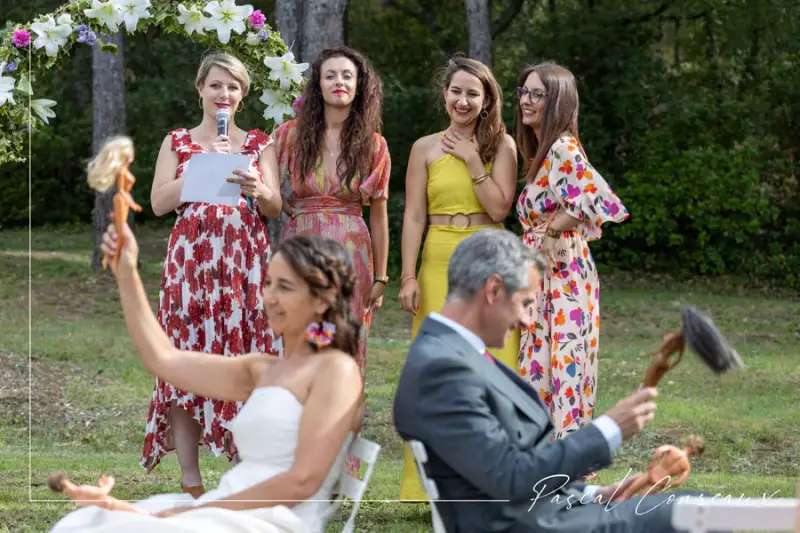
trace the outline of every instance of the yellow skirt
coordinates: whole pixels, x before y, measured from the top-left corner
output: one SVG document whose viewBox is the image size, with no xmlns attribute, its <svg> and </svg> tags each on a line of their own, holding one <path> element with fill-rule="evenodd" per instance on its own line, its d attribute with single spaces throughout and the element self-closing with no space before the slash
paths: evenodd
<svg viewBox="0 0 800 533">
<path fill-rule="evenodd" d="M 434 225 L 429 227 L 422 254 L 422 261 L 418 277 L 420 289 L 420 308 L 414 318 L 412 328 L 412 340 L 416 335 L 418 330 L 428 313 L 440 311 L 445 302 L 447 291 L 447 269 L 450 256 L 460 241 L 471 234 L 488 227 L 503 228 L 501 224 L 489 226 L 462 227 Z M 424 501 L 428 500 L 420 484 L 413 458 L 407 445 L 404 443 L 404 461 L 400 491 L 400 500 L 415 501 Z M 516 371 L 520 341 L 520 332 L 515 330 L 502 349 L 489 350 L 495 358 Z"/>
</svg>

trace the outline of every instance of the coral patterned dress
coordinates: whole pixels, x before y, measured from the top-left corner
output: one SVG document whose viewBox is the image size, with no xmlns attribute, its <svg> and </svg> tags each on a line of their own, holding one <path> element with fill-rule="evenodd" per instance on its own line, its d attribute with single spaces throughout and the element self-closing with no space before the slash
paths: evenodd
<svg viewBox="0 0 800 533">
<path fill-rule="evenodd" d="M 291 190 L 289 202 L 293 209 L 292 215 L 282 230 L 282 239 L 301 234 L 316 234 L 338 241 L 352 254 L 357 280 L 357 287 L 351 303 L 353 313 L 361 313 L 362 325 L 360 336 L 358 360 L 363 381 L 366 371 L 367 340 L 372 315 L 366 308 L 373 285 L 373 262 L 371 236 L 362 215 L 363 205 L 368 205 L 370 200 L 388 197 L 388 191 L 391 163 L 386 141 L 379 133 L 375 134 L 374 151 L 370 174 L 363 178 L 355 176 L 348 189 L 342 176 L 325 174 L 321 160 L 315 171 L 306 176 L 300 176 L 295 167 L 297 128 L 296 120 L 290 120 L 278 127 L 271 135 L 275 142 L 281 183 L 289 183 Z"/>
<path fill-rule="evenodd" d="M 561 207 L 581 223 L 562 234 L 553 247 L 553 256 L 547 258 L 550 267 L 543 277 L 539 300 L 532 314 L 534 320 L 530 328 L 522 331 L 519 361 L 521 377 L 527 379 L 550 409 L 557 439 L 591 421 L 595 406 L 598 362 L 600 315 L 599 310 L 599 277 L 587 243 L 601 237 L 601 225 L 606 222 L 620 223 L 629 217 L 628 211 L 599 173 L 590 165 L 577 141 L 571 136 L 566 134 L 554 142 L 535 179 L 526 184 L 517 202 L 517 210 L 523 229 L 523 242 L 541 250 L 545 227 Z"/>
<path fill-rule="evenodd" d="M 262 289 L 270 256 L 270 247 L 266 226 L 254 201 L 252 211 L 242 196 L 237 207 L 196 202 L 182 204 L 177 208 L 178 216 L 170 235 L 159 294 L 158 320 L 176 348 L 232 357 L 252 352 L 279 355 L 280 344 L 269 329 L 263 303 Z M 237 453 L 228 427 L 244 403 L 213 400 L 182 391 L 156 378 L 148 415 L 141 465 L 151 472 L 165 454 L 172 449 L 168 412 L 172 401 L 190 413 L 202 428 L 202 441 L 216 456 L 224 452 L 230 460 Z M 193 155 L 204 152 L 202 147 L 194 143 L 188 130 L 178 129 L 171 132 L 172 148 L 180 158 L 175 179 L 182 177 Z M 264 131 L 250 130 L 237 154 L 251 157 L 251 169 L 261 176 L 257 161 L 261 153 L 272 141 Z"/>
</svg>

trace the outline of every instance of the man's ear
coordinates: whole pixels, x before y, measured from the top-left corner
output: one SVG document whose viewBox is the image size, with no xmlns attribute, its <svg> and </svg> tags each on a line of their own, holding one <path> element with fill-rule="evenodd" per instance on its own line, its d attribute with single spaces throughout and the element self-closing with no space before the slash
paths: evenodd
<svg viewBox="0 0 800 533">
<path fill-rule="evenodd" d="M 496 274 L 492 274 L 487 280 L 485 286 L 485 290 L 487 302 L 491 305 L 499 301 L 502 295 L 502 291 L 504 290 L 504 285 L 500 277 Z"/>
</svg>

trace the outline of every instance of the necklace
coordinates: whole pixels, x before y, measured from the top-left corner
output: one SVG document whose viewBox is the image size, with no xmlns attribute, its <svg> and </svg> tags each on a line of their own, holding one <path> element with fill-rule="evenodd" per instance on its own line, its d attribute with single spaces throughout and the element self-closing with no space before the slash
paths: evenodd
<svg viewBox="0 0 800 533">
<path fill-rule="evenodd" d="M 329 146 L 328 141 L 327 135 L 323 136 L 324 149 L 330 157 L 334 157 L 333 149 L 332 151 Z"/>
</svg>

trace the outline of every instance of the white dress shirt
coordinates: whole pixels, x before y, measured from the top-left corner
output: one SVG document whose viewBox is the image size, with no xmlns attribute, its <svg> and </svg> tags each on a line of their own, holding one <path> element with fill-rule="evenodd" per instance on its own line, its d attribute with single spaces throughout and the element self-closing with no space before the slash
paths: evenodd
<svg viewBox="0 0 800 533">
<path fill-rule="evenodd" d="M 486 346 L 484 341 L 473 332 L 462 325 L 436 312 L 432 312 L 427 316 L 449 327 L 457 332 L 473 347 L 479 355 L 483 356 L 486 352 Z M 603 415 L 592 421 L 592 422 L 603 435 L 608 443 L 610 453 L 613 453 L 622 443 L 622 435 L 619 427 L 614 420 L 607 415 Z M 595 493 L 600 486 L 586 484 L 581 500 L 582 502 L 586 503 L 591 501 Z"/>
</svg>

